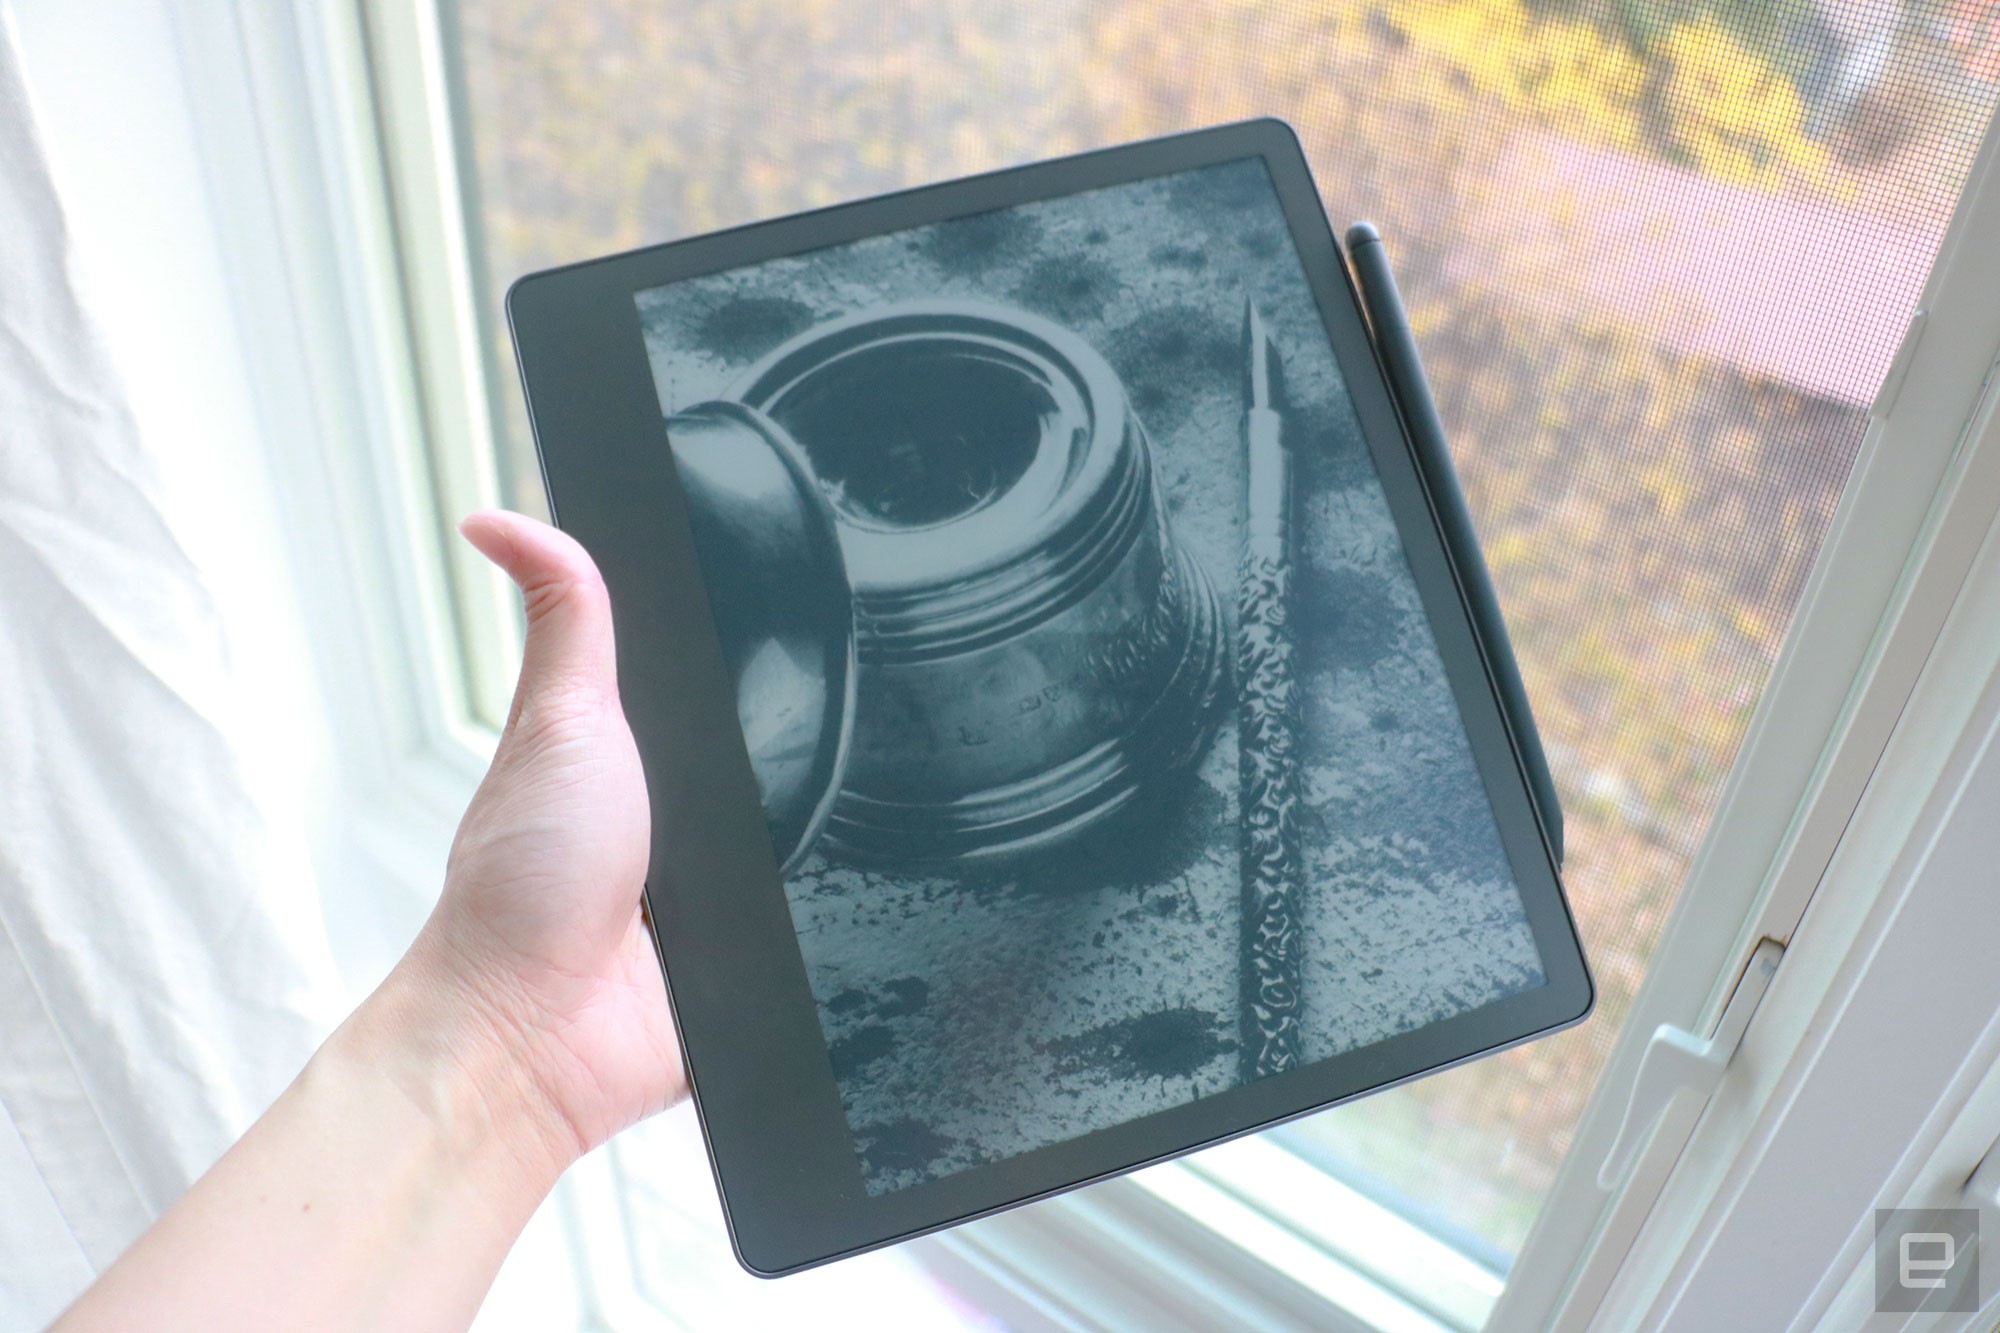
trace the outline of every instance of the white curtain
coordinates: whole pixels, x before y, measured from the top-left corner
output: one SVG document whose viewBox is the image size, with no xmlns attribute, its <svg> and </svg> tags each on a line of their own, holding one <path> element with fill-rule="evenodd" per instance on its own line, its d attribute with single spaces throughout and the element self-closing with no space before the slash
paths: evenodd
<svg viewBox="0 0 2000 1333">
<path fill-rule="evenodd" d="M 177 542 L 159 501 L 158 473 L 72 282 L 63 217 L 35 129 L 10 28 L 0 22 L 0 1331 L 41 1327 L 219 1154 L 298 1069 L 333 1015 L 339 990 L 315 909 L 310 866 L 291 839 L 279 837 L 245 781 L 234 738 L 227 642 L 201 575 Z"/>
</svg>

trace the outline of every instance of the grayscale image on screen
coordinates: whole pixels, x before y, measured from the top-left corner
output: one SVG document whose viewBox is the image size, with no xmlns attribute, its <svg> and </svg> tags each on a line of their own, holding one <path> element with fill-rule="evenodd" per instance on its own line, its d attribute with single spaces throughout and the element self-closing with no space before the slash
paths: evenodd
<svg viewBox="0 0 2000 1333">
<path fill-rule="evenodd" d="M 901 1189 L 1130 1120 L 1405 1033 L 1544 984 L 1542 966 L 1415 582 L 1267 172 L 1247 160 L 935 224 L 654 288 L 635 298 L 691 526 L 840 1097 L 869 1193 Z"/>
</svg>

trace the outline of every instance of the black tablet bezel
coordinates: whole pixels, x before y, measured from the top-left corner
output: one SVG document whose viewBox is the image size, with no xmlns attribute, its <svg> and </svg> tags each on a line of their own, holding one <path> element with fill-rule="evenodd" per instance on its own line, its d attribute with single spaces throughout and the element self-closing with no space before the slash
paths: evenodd
<svg viewBox="0 0 2000 1333">
<path fill-rule="evenodd" d="M 1018 1205 L 1269 1126 L 1581 1022 L 1595 997 L 1553 856 L 1436 513 L 1364 323 L 1357 295 L 1295 134 L 1279 120 L 1259 120 L 1143 142 L 884 196 L 529 275 L 512 284 L 505 301 L 552 514 L 598 561 L 615 607 L 621 693 L 650 784 L 653 839 L 647 898 L 697 1107 L 737 1257 L 753 1274 L 785 1274 Z M 870 1197 L 864 1188 L 707 606 L 633 296 L 679 280 L 976 213 L 1252 157 L 1268 169 L 1406 550 L 1549 979 L 1546 985 L 1354 1051 L 1129 1122 L 899 1191 Z"/>
</svg>

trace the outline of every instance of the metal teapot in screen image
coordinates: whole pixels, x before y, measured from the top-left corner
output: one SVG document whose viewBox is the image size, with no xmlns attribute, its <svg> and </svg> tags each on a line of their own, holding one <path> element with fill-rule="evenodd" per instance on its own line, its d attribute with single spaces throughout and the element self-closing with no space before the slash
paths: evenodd
<svg viewBox="0 0 2000 1333">
<path fill-rule="evenodd" d="M 876 307 L 811 327 L 753 364 L 722 399 L 678 412 L 667 422 L 740 712 L 780 860 L 790 869 L 815 845 L 836 859 L 919 868 L 993 862 L 1061 847 L 1192 765 L 1212 740 L 1227 657 L 1221 616 L 1208 577 L 1173 541 L 1154 478 L 1149 441 L 1112 367 L 1078 335 L 1025 311 L 969 301 L 935 300 Z"/>
</svg>

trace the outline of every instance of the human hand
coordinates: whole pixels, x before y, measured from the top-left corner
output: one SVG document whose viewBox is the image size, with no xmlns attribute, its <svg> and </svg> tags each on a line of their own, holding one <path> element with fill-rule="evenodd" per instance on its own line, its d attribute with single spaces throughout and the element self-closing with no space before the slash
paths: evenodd
<svg viewBox="0 0 2000 1333">
<path fill-rule="evenodd" d="M 658 962 L 639 909 L 649 853 L 649 810 L 641 763 L 618 698 L 610 604 L 600 575 L 580 544 L 552 527 L 512 513 L 485 510 L 465 518 L 459 531 L 521 587 L 528 630 L 519 684 L 495 757 L 458 828 L 439 904 L 398 971 L 402 982 L 464 1011 L 448 1044 L 469 1043 L 463 1052 L 496 1095 L 523 1098 L 560 1165 L 603 1142 L 620 1129 L 679 1100 L 687 1091 Z"/>
<path fill-rule="evenodd" d="M 65 1313 L 62 1329 L 465 1328 L 528 1217 L 574 1158 L 687 1091 L 659 968 L 638 911 L 649 854 L 649 810 L 640 762 L 617 695 L 610 602 L 592 561 L 571 537 L 515 514 L 477 512 L 460 529 L 522 587 L 529 625 L 519 687 L 494 759 L 458 829 L 439 903 L 407 955 L 247 1134 Z"/>
<path fill-rule="evenodd" d="M 70 1307 L 59 1326 L 67 1329 L 465 1329 L 525 1223 L 575 1157 L 687 1092 L 660 971 L 638 911 L 651 833 L 645 780 L 619 701 L 609 597 L 585 549 L 547 524 L 503 512 L 477 512 L 459 530 L 518 583 L 528 606 L 528 644 L 499 750 L 458 829 L 437 907 L 405 956 L 242 1139 Z"/>
</svg>

